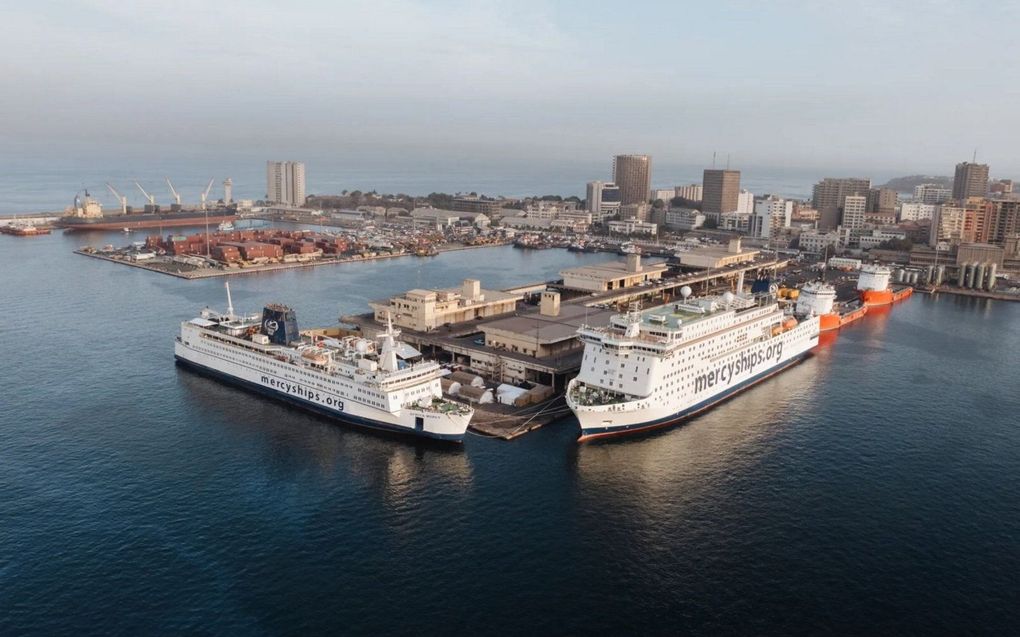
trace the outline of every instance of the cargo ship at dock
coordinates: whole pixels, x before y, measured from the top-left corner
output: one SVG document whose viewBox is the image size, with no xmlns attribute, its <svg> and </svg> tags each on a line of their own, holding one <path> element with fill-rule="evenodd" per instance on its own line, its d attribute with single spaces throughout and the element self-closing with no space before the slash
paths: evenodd
<svg viewBox="0 0 1020 637">
<path fill-rule="evenodd" d="M 613 316 L 608 327 L 582 326 L 577 332 L 585 347 L 579 375 L 568 384 L 565 400 L 580 422 L 580 442 L 652 430 L 669 426 L 708 409 L 739 392 L 803 360 L 819 342 L 819 318 L 811 315 L 800 320 L 784 313 L 772 295 L 747 296 L 728 292 L 720 296 L 690 299 L 690 287 L 682 290 L 683 302 Z"/>
<path fill-rule="evenodd" d="M 908 286 L 893 286 L 889 283 L 892 272 L 888 267 L 878 265 L 863 265 L 860 270 L 857 287 L 862 304 L 869 307 L 888 305 L 912 296 L 913 288 Z"/>
<path fill-rule="evenodd" d="M 868 306 L 859 300 L 844 302 L 836 302 L 836 291 L 834 287 L 822 281 L 812 281 L 800 288 L 794 312 L 798 316 L 803 317 L 818 316 L 820 332 L 833 331 L 862 318 L 868 313 Z"/>
<path fill-rule="evenodd" d="M 179 210 L 161 211 L 156 207 L 141 213 L 128 212 L 109 215 L 103 213 L 101 204 L 85 190 L 84 197 L 76 196 L 73 204 L 65 215 L 59 218 L 55 224 L 69 232 L 82 231 L 137 230 L 135 229 L 199 226 L 207 223 L 212 224 L 231 223 L 237 219 L 236 210 L 225 208 L 213 210 Z"/>
<path fill-rule="evenodd" d="M 195 318 L 182 322 L 174 347 L 176 364 L 228 383 L 287 402 L 316 413 L 358 427 L 444 441 L 462 442 L 474 411 L 468 406 L 442 398 L 441 370 L 439 363 L 424 359 L 418 351 L 398 340 L 399 333 L 391 325 L 375 341 L 334 328 L 299 331 L 295 311 L 283 305 L 266 305 L 261 315 L 235 315 L 227 286 L 228 309 L 225 314 L 205 309 Z"/>
</svg>

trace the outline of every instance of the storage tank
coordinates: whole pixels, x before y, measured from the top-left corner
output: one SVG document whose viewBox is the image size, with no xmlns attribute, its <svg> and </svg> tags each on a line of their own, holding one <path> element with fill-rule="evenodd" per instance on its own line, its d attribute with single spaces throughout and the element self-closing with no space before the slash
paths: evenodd
<svg viewBox="0 0 1020 637">
<path fill-rule="evenodd" d="M 942 285 L 945 275 L 945 265 L 938 265 L 935 270 L 935 274 L 934 285 L 938 286 Z"/>
<path fill-rule="evenodd" d="M 925 276 L 924 283 L 928 285 L 932 284 L 934 280 L 934 265 L 927 265 L 925 272 Z"/>
<path fill-rule="evenodd" d="M 986 288 L 988 291 L 992 291 L 995 289 L 996 283 L 997 265 L 994 261 L 988 264 L 987 271 L 987 283 Z"/>
<path fill-rule="evenodd" d="M 965 282 L 966 264 L 960 264 L 958 267 L 957 285 L 960 287 L 965 287 Z"/>
<path fill-rule="evenodd" d="M 968 263 L 962 266 L 965 271 L 965 275 L 961 287 L 967 288 L 971 288 L 973 285 L 974 276 L 975 272 L 975 268 L 972 263 Z"/>
<path fill-rule="evenodd" d="M 899 283 L 904 282 L 905 270 L 901 268 L 896 268 L 894 276 L 894 280 Z"/>
<path fill-rule="evenodd" d="M 985 264 L 981 263 L 976 265 L 976 270 L 974 280 L 974 289 L 983 289 L 985 285 L 984 281 L 985 281 L 986 268 Z"/>
</svg>

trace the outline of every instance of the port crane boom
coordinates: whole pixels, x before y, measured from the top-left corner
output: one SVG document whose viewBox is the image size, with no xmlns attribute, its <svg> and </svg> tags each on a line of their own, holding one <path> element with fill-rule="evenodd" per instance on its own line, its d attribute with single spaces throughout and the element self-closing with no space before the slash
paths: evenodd
<svg viewBox="0 0 1020 637">
<path fill-rule="evenodd" d="M 137 182 L 134 182 L 137 187 L 142 193 L 147 200 L 150 206 L 155 206 L 155 197 L 146 192 L 142 186 Z"/>
<path fill-rule="evenodd" d="M 127 214 L 127 197 L 122 195 L 117 189 L 108 182 L 105 184 L 120 204 L 122 214 Z"/>
<path fill-rule="evenodd" d="M 205 190 L 201 195 L 201 208 L 206 211 L 207 206 L 206 202 L 212 186 L 215 179 L 210 179 L 208 184 Z"/>
<path fill-rule="evenodd" d="M 166 182 L 169 187 L 170 191 L 175 202 L 177 206 L 181 206 L 181 196 L 176 190 L 168 177 L 166 177 Z"/>
</svg>

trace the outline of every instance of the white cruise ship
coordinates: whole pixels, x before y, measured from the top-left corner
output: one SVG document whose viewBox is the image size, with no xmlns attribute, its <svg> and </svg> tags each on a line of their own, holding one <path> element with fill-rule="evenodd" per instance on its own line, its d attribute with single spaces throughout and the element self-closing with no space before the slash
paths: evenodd
<svg viewBox="0 0 1020 637">
<path fill-rule="evenodd" d="M 816 315 L 799 320 L 783 313 L 772 297 L 755 298 L 727 292 L 719 297 L 689 298 L 691 289 L 684 287 L 684 302 L 613 316 L 607 328 L 583 326 L 577 331 L 585 346 L 580 374 L 568 384 L 566 401 L 579 420 L 582 441 L 663 427 L 699 412 L 801 360 L 818 343 L 819 320 Z"/>
<path fill-rule="evenodd" d="M 440 380 L 441 368 L 437 362 L 423 360 L 416 350 L 397 340 L 399 333 L 390 326 L 380 337 L 381 343 L 358 336 L 344 336 L 338 328 L 299 332 L 294 311 L 282 305 L 267 305 L 261 315 L 234 315 L 228 287 L 228 311 L 224 315 L 205 308 L 199 317 L 183 322 L 175 344 L 175 358 L 179 364 L 237 385 L 293 403 L 307 409 L 359 426 L 457 442 L 461 442 L 474 411 L 468 406 L 443 399 Z"/>
</svg>

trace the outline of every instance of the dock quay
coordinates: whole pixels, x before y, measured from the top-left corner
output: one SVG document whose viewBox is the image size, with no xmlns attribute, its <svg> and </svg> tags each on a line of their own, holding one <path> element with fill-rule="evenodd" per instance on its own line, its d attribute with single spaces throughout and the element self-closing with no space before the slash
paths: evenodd
<svg viewBox="0 0 1020 637">
<path fill-rule="evenodd" d="M 647 305 L 659 305 L 680 297 L 683 286 L 698 286 L 707 290 L 736 289 L 748 276 L 757 277 L 759 272 L 772 273 L 788 264 L 786 259 L 756 258 L 709 271 L 670 271 L 653 263 L 647 270 L 664 276 L 640 285 L 595 294 L 565 287 L 563 279 L 529 284 L 501 290 L 482 289 L 480 281 L 466 278 L 459 287 L 440 289 L 413 289 L 389 298 L 370 302 L 372 312 L 342 316 L 341 321 L 370 339 L 385 331 L 388 320 L 401 330 L 401 340 L 455 371 L 443 381 L 446 396 L 470 403 L 477 411 L 470 428 L 477 433 L 510 440 L 570 413 L 562 400 L 567 383 L 579 372 L 585 350 L 576 333 L 581 326 L 607 326 L 612 316 L 635 300 Z M 639 260 L 629 256 L 630 268 L 590 266 L 591 272 L 615 280 L 642 272 Z"/>
<path fill-rule="evenodd" d="M 247 265 L 232 268 L 216 267 L 204 267 L 171 259 L 158 259 L 135 261 L 124 255 L 113 252 L 85 249 L 80 249 L 72 251 L 76 254 L 171 276 L 187 280 L 221 277 L 332 265 L 398 258 L 419 255 L 409 252 L 385 253 L 371 253 L 348 256 L 319 258 L 314 260 Z M 491 247 L 491 245 L 476 245 L 448 244 L 435 248 L 435 254 L 446 252 Z"/>
</svg>

